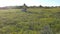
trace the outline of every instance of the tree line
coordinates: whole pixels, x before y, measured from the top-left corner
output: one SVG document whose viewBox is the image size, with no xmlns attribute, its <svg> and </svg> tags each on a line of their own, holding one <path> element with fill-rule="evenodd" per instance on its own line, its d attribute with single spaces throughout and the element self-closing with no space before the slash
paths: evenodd
<svg viewBox="0 0 60 34">
<path fill-rule="evenodd" d="M 24 7 L 25 6 L 27 8 L 60 8 L 60 6 L 41 6 L 43 5 L 37 6 L 28 6 L 25 4 L 21 6 L 12 6 L 0 7 L 0 9 L 20 9 Z"/>
</svg>

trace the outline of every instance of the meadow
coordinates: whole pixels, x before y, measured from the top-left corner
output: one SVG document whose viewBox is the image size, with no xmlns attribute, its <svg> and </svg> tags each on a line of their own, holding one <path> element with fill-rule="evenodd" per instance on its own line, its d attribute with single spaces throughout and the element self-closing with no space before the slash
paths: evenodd
<svg viewBox="0 0 60 34">
<path fill-rule="evenodd" d="M 50 9 L 44 8 L 29 8 L 28 7 L 27 12 L 22 12 L 21 9 L 4 9 L 6 10 L 0 9 L 0 34 L 60 34 L 60 8 L 48 8 Z"/>
</svg>

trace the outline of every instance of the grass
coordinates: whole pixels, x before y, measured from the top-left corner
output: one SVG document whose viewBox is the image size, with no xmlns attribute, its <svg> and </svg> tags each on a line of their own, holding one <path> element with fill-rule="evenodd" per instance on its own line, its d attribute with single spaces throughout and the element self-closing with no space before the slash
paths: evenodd
<svg viewBox="0 0 60 34">
<path fill-rule="evenodd" d="M 54 32 L 59 33 L 60 31 L 60 13 L 59 15 L 60 11 L 60 8 L 58 8 L 46 9 L 42 8 L 44 9 L 38 8 L 30 8 L 26 11 L 28 12 L 22 12 L 21 9 L 10 9 L 4 10 L 0 10 L 0 34 L 41 34 L 41 32 L 42 30 L 44 34 L 44 30 L 43 30 L 46 25 L 50 27 L 51 30 L 50 32 L 52 34 L 51 32 L 52 30 L 53 32 L 53 34 L 54 34 Z"/>
</svg>

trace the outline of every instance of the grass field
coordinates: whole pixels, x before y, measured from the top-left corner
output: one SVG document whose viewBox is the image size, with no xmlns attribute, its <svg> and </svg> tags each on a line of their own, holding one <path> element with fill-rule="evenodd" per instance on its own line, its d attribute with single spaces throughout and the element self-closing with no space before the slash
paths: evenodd
<svg viewBox="0 0 60 34">
<path fill-rule="evenodd" d="M 30 8 L 26 11 L 28 12 L 22 12 L 21 9 L 10 9 L 2 10 L 1 8 L 0 13 L 0 34 L 47 34 L 51 33 L 49 34 L 60 34 L 60 8 L 53 8 L 49 9 L 39 8 Z M 46 26 L 47 26 L 47 27 L 46 28 Z M 49 32 L 49 33 L 48 33 L 48 32 Z"/>
</svg>

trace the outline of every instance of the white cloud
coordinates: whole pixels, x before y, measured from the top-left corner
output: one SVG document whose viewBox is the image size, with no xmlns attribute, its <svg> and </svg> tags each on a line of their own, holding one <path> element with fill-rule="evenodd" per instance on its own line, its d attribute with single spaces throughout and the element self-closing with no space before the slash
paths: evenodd
<svg viewBox="0 0 60 34">
<path fill-rule="evenodd" d="M 25 3 L 29 6 L 37 5 L 35 6 L 37 6 L 41 4 L 41 5 L 46 6 L 47 4 L 47 6 L 51 5 L 49 6 L 54 5 L 59 5 L 59 3 L 57 3 L 57 0 L 56 1 L 52 0 L 0 0 L 0 7 L 5 6 L 10 6 L 19 5 L 23 5 Z M 53 1 L 53 2 L 52 3 L 52 1 Z"/>
<path fill-rule="evenodd" d="M 16 5 L 20 5 L 18 4 L 22 2 L 18 0 L 0 0 L 0 6 L 8 6 L 13 5 L 11 6 Z"/>
<path fill-rule="evenodd" d="M 19 5 L 23 5 L 25 2 L 28 6 L 32 5 L 32 6 L 37 4 L 38 6 L 38 3 L 33 0 L 0 0 L 0 6 L 8 6 L 12 5 L 10 6 Z"/>
</svg>

